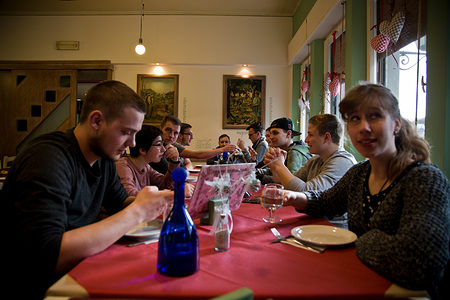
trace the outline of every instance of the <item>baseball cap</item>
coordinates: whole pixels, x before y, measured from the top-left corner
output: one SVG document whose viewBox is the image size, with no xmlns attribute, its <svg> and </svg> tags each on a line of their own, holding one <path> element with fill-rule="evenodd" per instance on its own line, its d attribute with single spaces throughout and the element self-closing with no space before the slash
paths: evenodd
<svg viewBox="0 0 450 300">
<path fill-rule="evenodd" d="M 292 132 L 292 136 L 299 136 L 300 134 L 300 132 L 294 130 L 293 123 L 291 119 L 287 118 L 280 118 L 275 120 L 271 123 L 270 129 L 271 128 L 278 128 L 288 131 L 286 130 L 291 130 Z"/>
</svg>

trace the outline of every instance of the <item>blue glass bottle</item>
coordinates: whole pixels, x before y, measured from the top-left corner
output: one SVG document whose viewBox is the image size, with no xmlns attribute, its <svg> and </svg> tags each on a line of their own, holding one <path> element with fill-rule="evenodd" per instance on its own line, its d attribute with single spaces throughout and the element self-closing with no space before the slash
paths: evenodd
<svg viewBox="0 0 450 300">
<path fill-rule="evenodd" d="M 191 275 L 197 271 L 199 267 L 199 244 L 197 232 L 194 224 L 189 214 L 186 209 L 184 201 L 184 186 L 188 173 L 184 168 L 176 168 L 172 173 L 172 177 L 175 185 L 174 192 L 174 204 L 172 209 L 162 227 L 159 240 L 158 251 L 157 268 L 158 272 L 164 275 L 178 277 Z"/>
</svg>

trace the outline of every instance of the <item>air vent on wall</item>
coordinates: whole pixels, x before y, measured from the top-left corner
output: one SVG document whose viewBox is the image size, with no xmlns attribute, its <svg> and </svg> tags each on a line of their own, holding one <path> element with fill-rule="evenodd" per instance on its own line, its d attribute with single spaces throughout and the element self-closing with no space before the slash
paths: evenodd
<svg viewBox="0 0 450 300">
<path fill-rule="evenodd" d="M 80 42 L 78 41 L 57 41 L 56 44 L 56 49 L 59 50 L 79 50 Z"/>
</svg>

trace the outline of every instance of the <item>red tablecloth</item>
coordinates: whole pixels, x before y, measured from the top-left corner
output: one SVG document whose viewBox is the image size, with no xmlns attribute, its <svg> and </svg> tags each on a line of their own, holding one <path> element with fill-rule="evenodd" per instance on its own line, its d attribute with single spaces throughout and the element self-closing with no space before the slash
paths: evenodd
<svg viewBox="0 0 450 300">
<path fill-rule="evenodd" d="M 368 268 L 357 258 L 354 247 L 327 249 L 324 253 L 319 254 L 281 243 L 269 243 L 274 239 L 269 225 L 260 219 L 268 213 L 260 205 L 243 203 L 239 209 L 233 213 L 234 227 L 231 237 L 231 248 L 225 252 L 215 252 L 214 247 L 214 236 L 208 234 L 211 226 L 197 225 L 200 244 L 200 270 L 191 276 L 179 278 L 167 277 L 156 272 L 157 243 L 132 247 L 127 247 L 124 241 L 120 241 L 99 254 L 85 259 L 69 273 L 72 277 L 86 289 L 91 297 L 117 297 L 130 298 L 134 297 L 175 298 L 208 298 L 227 293 L 242 287 L 247 287 L 253 290 L 255 298 L 330 298 L 334 297 L 355 298 L 370 296 L 382 296 L 391 283 Z M 303 214 L 299 214 L 291 207 L 285 207 L 275 213 L 285 220 L 276 226 L 283 235 L 289 235 L 292 227 L 308 224 L 330 224 L 324 219 L 313 219 Z"/>
</svg>

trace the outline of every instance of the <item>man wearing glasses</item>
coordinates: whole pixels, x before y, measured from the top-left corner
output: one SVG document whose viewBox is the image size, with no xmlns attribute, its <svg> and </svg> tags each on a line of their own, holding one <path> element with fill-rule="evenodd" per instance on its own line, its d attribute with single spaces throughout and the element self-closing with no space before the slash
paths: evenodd
<svg viewBox="0 0 450 300">
<path fill-rule="evenodd" d="M 176 144 L 179 144 L 185 147 L 186 146 L 190 146 L 191 142 L 193 139 L 192 125 L 191 125 L 187 123 L 181 123 L 180 132 Z M 188 158 L 184 158 L 184 167 L 189 170 L 189 169 L 193 169 L 194 167 L 190 159 Z M 174 143 L 174 146 L 178 148 Z"/>
<path fill-rule="evenodd" d="M 179 161 L 171 161 L 171 163 L 179 163 L 181 167 L 184 167 L 184 159 L 188 158 L 191 159 L 199 159 L 201 160 L 210 158 L 218 155 L 224 152 L 229 152 L 231 153 L 235 151 L 237 147 L 230 144 L 223 147 L 217 149 L 203 150 L 193 150 L 185 148 L 184 146 L 176 142 L 178 138 L 181 131 L 181 121 L 177 117 L 173 116 L 166 116 L 161 124 L 162 136 L 163 141 L 166 148 L 166 152 L 165 156 L 167 159 L 167 152 L 172 150 L 174 148 L 178 150 L 179 156 Z M 159 163 L 151 163 L 152 168 L 163 174 L 167 173 L 168 165 L 168 160 L 163 157 Z"/>
<path fill-rule="evenodd" d="M 246 163 L 256 162 L 256 164 L 260 163 L 264 158 L 264 156 L 268 148 L 268 144 L 263 135 L 263 128 L 259 122 L 249 125 L 246 129 L 248 132 L 248 136 L 251 142 L 252 142 L 252 146 L 245 147 L 244 141 L 238 138 L 237 144 L 239 148 L 240 148 L 242 152 L 242 157 L 239 159 Z"/>
</svg>

